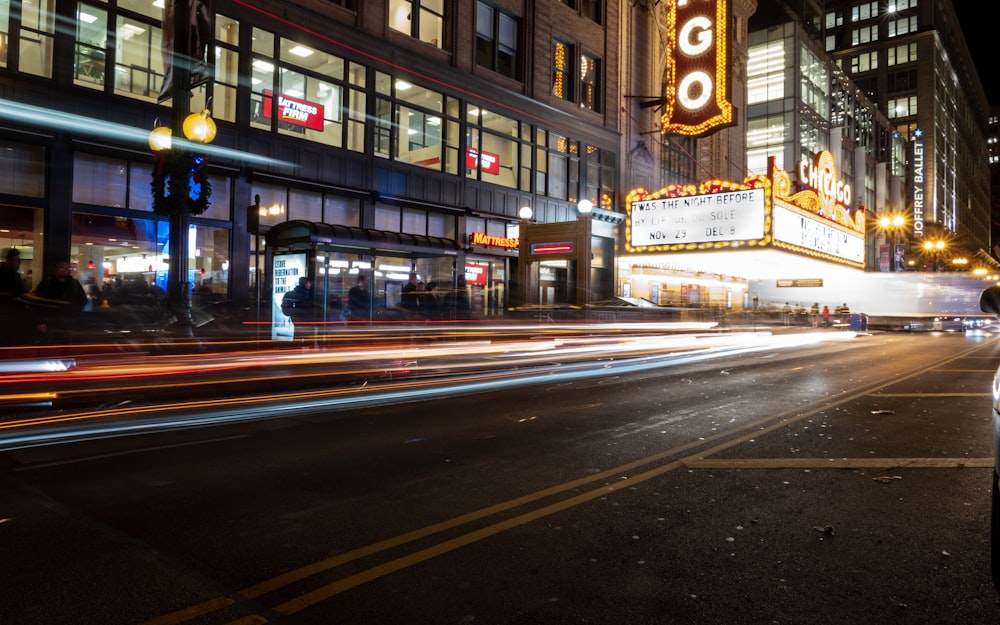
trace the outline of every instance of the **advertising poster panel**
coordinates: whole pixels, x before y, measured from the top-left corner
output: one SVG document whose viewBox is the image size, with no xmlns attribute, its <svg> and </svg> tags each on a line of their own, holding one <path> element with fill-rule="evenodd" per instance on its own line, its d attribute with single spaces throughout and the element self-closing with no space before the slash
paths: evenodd
<svg viewBox="0 0 1000 625">
<path fill-rule="evenodd" d="M 271 269 L 271 281 L 272 287 L 271 300 L 272 340 L 292 340 L 294 336 L 294 328 L 290 317 L 284 314 L 281 309 L 281 304 L 285 293 L 295 288 L 300 277 L 308 275 L 306 269 L 306 253 L 293 253 L 289 254 L 276 254 L 273 258 L 273 263 Z"/>
</svg>

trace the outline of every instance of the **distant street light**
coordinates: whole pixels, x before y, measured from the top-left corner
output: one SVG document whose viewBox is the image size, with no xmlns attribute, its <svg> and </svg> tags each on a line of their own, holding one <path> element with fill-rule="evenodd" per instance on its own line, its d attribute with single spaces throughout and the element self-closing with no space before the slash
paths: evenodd
<svg viewBox="0 0 1000 625">
<path fill-rule="evenodd" d="M 889 270 L 894 272 L 903 271 L 905 262 L 904 251 L 901 241 L 901 234 L 906 224 L 906 218 L 899 214 L 882 215 L 876 222 L 877 226 L 883 233 L 888 244 L 889 234 L 892 234 L 892 240 L 890 244 L 892 249 L 889 265 Z"/>
</svg>

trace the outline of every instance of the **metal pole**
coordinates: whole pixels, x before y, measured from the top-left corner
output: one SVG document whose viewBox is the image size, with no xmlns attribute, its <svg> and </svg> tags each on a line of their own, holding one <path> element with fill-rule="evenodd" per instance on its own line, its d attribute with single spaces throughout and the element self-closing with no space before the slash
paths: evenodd
<svg viewBox="0 0 1000 625">
<path fill-rule="evenodd" d="M 188 232 L 190 225 L 189 197 L 176 198 L 171 197 L 171 202 L 175 203 L 169 219 L 169 242 L 170 248 L 167 299 L 179 333 L 188 336 L 192 335 L 191 296 L 191 286 L 188 280 L 189 264 Z M 177 141 L 184 137 L 183 124 L 190 111 L 190 32 L 188 0 L 167 0 L 173 3 L 173 34 L 171 54 L 171 79 L 169 92 L 171 100 L 171 129 L 174 140 L 172 149 L 180 149 Z"/>
</svg>

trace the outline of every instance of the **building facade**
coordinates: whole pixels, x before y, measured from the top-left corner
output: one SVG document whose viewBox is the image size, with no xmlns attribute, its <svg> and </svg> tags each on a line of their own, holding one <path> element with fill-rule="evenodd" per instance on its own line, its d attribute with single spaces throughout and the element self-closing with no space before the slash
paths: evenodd
<svg viewBox="0 0 1000 625">
<path fill-rule="evenodd" d="M 899 135 L 907 140 L 906 237 L 909 252 L 915 252 L 932 234 L 976 252 L 985 261 L 990 248 L 990 190 L 986 138 L 989 107 L 952 3 L 948 0 L 900 0 L 893 2 L 826 0 L 821 23 L 825 50 L 891 121 Z"/>
<path fill-rule="evenodd" d="M 188 257 L 194 304 L 220 300 L 246 302 L 276 294 L 273 254 L 307 250 L 305 272 L 335 302 L 363 271 L 375 276 L 376 307 L 392 308 L 409 269 L 425 280 L 456 286 L 466 278 L 479 315 L 497 314 L 510 305 L 517 252 L 506 242 L 516 238 L 521 207 L 531 207 L 535 223 L 575 222 L 581 199 L 609 213 L 622 197 L 619 163 L 619 3 L 596 0 L 474 0 L 358 0 L 246 3 L 241 0 L 214 1 L 205 58 L 209 80 L 192 90 L 191 111 L 210 110 L 219 130 L 213 144 L 204 147 L 211 198 L 205 211 L 191 217 Z M 161 98 L 172 36 L 164 30 L 164 8 L 138 0 L 0 3 L 3 177 L 0 181 L 0 244 L 21 249 L 26 280 L 35 282 L 54 259 L 71 258 L 80 279 L 109 302 L 158 293 L 167 279 L 168 220 L 154 213 L 151 186 L 154 162 L 146 142 L 150 130 L 170 119 L 172 102 Z M 272 254 L 263 254 L 269 228 L 288 220 L 347 228 L 335 241 L 276 240 Z M 612 289 L 611 252 L 606 267 L 595 267 L 596 292 Z M 609 235 L 596 228 L 595 246 L 608 246 Z"/>
</svg>

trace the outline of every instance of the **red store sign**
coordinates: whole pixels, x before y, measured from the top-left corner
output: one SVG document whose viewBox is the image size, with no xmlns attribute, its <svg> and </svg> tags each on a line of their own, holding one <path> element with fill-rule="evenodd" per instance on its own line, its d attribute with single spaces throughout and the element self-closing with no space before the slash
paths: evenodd
<svg viewBox="0 0 1000 625">
<path fill-rule="evenodd" d="M 500 171 L 499 155 L 487 152 L 480 152 L 473 148 L 469 147 L 466 151 L 466 169 L 479 169 L 484 172 L 495 175 L 499 175 Z"/>
<path fill-rule="evenodd" d="M 320 131 L 324 130 L 324 108 L 322 104 L 315 103 L 285 95 L 278 94 L 278 120 L 282 122 Z M 263 106 L 265 118 L 272 118 L 273 92 L 266 89 L 263 93 L 264 97 Z"/>
</svg>

